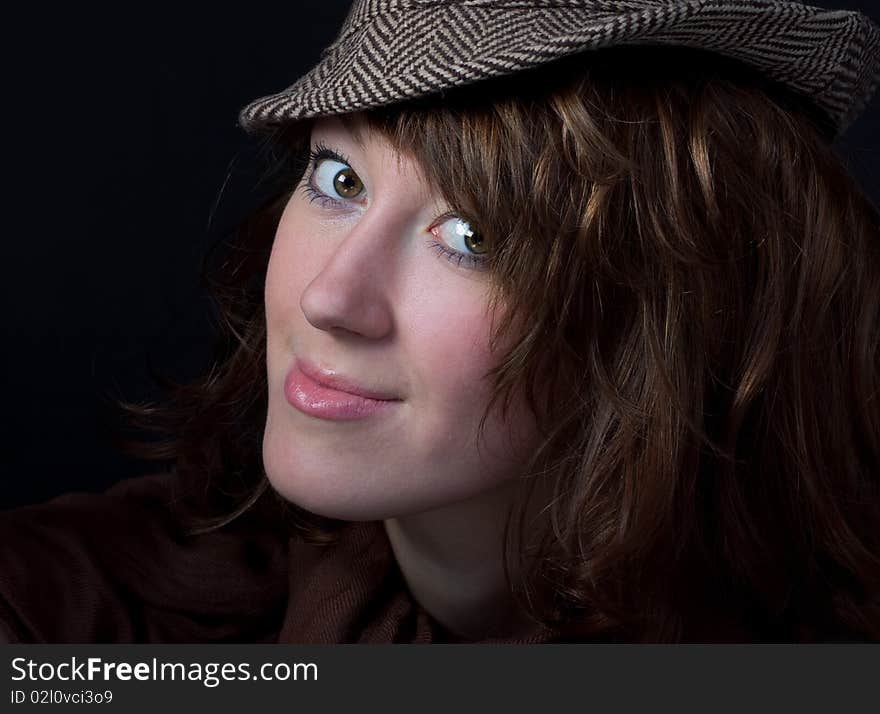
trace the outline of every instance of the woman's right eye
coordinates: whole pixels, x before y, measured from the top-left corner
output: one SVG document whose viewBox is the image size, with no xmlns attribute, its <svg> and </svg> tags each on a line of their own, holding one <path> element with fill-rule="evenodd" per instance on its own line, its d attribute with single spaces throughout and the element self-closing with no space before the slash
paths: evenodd
<svg viewBox="0 0 880 714">
<path fill-rule="evenodd" d="M 363 192 L 363 184 L 352 168 L 346 164 L 333 159 L 320 159 L 312 174 L 312 181 L 315 187 L 327 196 L 345 199 L 354 199 Z"/>
<path fill-rule="evenodd" d="M 309 152 L 308 164 L 311 168 L 303 184 L 303 190 L 309 197 L 310 202 L 316 201 L 322 206 L 337 206 L 348 201 L 356 199 L 364 193 L 364 185 L 345 156 L 321 143 L 317 147 Z"/>
</svg>

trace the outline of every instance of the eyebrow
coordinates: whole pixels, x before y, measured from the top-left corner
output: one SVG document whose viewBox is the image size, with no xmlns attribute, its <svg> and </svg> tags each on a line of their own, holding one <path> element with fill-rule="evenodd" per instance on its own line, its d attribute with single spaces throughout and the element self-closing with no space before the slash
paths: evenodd
<svg viewBox="0 0 880 714">
<path fill-rule="evenodd" d="M 346 130 L 360 149 L 364 151 L 364 136 L 360 126 L 353 120 L 350 114 L 341 114 L 336 116 L 341 122 Z"/>
</svg>

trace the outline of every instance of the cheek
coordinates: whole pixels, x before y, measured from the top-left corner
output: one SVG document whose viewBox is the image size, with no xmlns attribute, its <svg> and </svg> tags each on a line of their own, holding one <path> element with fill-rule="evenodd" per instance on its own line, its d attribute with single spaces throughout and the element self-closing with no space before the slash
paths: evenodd
<svg viewBox="0 0 880 714">
<path fill-rule="evenodd" d="M 301 308 L 301 297 L 317 270 L 314 265 L 318 259 L 309 248 L 310 241 L 301 239 L 308 231 L 302 219 L 297 217 L 297 213 L 289 203 L 276 230 L 267 267 L 264 288 L 264 315 L 266 330 L 266 365 L 270 407 L 267 422 L 271 422 L 272 412 L 277 416 L 292 408 L 286 402 L 283 396 L 283 381 L 291 362 L 294 350 L 298 350 L 301 342 L 314 328 L 310 326 Z"/>
<path fill-rule="evenodd" d="M 521 462 L 535 441 L 537 427 L 523 400 L 518 397 L 514 399 L 506 421 L 501 420 L 499 399 L 486 421 L 479 453 L 476 448 L 479 422 L 491 397 L 492 381 L 486 374 L 502 355 L 491 353 L 489 346 L 491 317 L 486 309 L 487 295 L 481 290 L 463 290 L 457 292 L 447 293 L 444 298 L 433 300 L 410 324 L 406 331 L 407 351 L 427 399 L 424 410 L 415 410 L 428 418 L 420 427 L 426 443 L 433 443 L 436 449 L 435 457 L 439 459 L 465 458 L 488 480 L 494 480 Z"/>
<path fill-rule="evenodd" d="M 454 397 L 467 397 L 453 400 L 459 406 L 471 404 L 489 387 L 482 378 L 491 365 L 492 359 L 488 345 L 489 337 L 487 317 L 473 309 L 473 302 L 466 298 L 458 299 L 446 296 L 438 298 L 426 311 L 415 314 L 407 332 L 414 363 L 418 367 L 419 375 L 429 386 L 430 392 L 436 395 L 438 399 L 450 399 Z"/>
<path fill-rule="evenodd" d="M 290 326 L 291 321 L 305 320 L 300 307 L 300 298 L 310 281 L 320 270 L 321 257 L 315 248 L 319 241 L 303 240 L 302 236 L 315 235 L 315 226 L 308 226 L 293 198 L 288 204 L 280 220 L 272 246 L 266 274 L 264 297 L 267 325 L 270 338 L 280 330 Z"/>
</svg>

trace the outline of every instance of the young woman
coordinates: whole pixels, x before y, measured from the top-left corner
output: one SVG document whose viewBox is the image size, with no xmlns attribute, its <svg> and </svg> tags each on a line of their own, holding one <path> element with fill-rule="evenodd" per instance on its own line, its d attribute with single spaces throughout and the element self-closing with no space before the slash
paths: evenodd
<svg viewBox="0 0 880 714">
<path fill-rule="evenodd" d="M 689 16 L 687 3 L 566 3 L 568 27 L 547 3 L 388 3 L 358 2 L 319 67 L 286 91 L 247 106 L 240 118 L 277 160 L 278 193 L 247 222 L 212 282 L 225 319 L 216 368 L 194 385 L 174 385 L 168 406 L 126 405 L 136 423 L 168 437 L 127 449 L 170 463 L 169 471 L 122 483 L 102 496 L 71 495 L 0 516 L 0 619 L 13 641 L 271 641 L 294 642 L 810 641 L 880 640 L 880 215 L 836 154 L 831 142 L 857 116 L 880 78 L 879 29 L 858 13 L 844 13 L 861 38 L 830 71 L 851 78 L 832 92 L 791 88 L 819 56 L 802 54 L 786 75 L 754 67 L 758 41 L 794 41 L 798 30 L 780 12 L 825 27 L 824 47 L 835 46 L 834 15 L 791 3 L 750 3 L 747 16 Z M 489 62 L 486 48 L 525 29 L 560 32 L 553 50 L 521 63 Z M 591 45 L 584 31 L 613 21 L 661 40 L 652 44 Z M 469 13 L 482 22 L 459 58 L 441 30 Z M 739 59 L 706 48 L 705 40 L 739 31 Z M 371 54 L 384 36 L 398 66 Z M 40 583 L 53 588 L 56 606 L 34 599 Z M 34 569 L 36 555 L 59 567 Z"/>
</svg>

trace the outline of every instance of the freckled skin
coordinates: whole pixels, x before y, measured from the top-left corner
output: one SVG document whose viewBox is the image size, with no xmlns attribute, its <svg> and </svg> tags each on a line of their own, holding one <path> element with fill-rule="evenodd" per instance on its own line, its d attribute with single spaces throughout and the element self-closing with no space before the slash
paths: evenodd
<svg viewBox="0 0 880 714">
<path fill-rule="evenodd" d="M 482 452 L 478 452 L 475 440 L 478 422 L 489 397 L 489 382 L 482 377 L 495 361 L 489 351 L 488 274 L 454 264 L 429 247 L 438 238 L 427 229 L 448 207 L 426 187 L 418 167 L 406 156 L 400 162 L 385 140 L 367 133 L 361 149 L 337 118 L 320 119 L 313 130 L 312 145 L 320 141 L 346 155 L 364 186 L 364 194 L 335 207 L 319 206 L 298 187 L 283 212 L 272 249 L 265 287 L 267 334 L 268 412 L 263 444 L 264 465 L 272 486 L 284 497 L 318 514 L 350 520 L 387 519 L 439 508 L 482 495 L 519 475 L 525 455 L 535 445 L 537 429 L 521 404 L 512 423 L 502 423 L 496 413 L 487 424 Z M 397 394 L 404 401 L 387 413 L 349 422 L 323 420 L 297 411 L 284 399 L 283 380 L 296 354 L 335 370 L 361 383 Z"/>
</svg>

